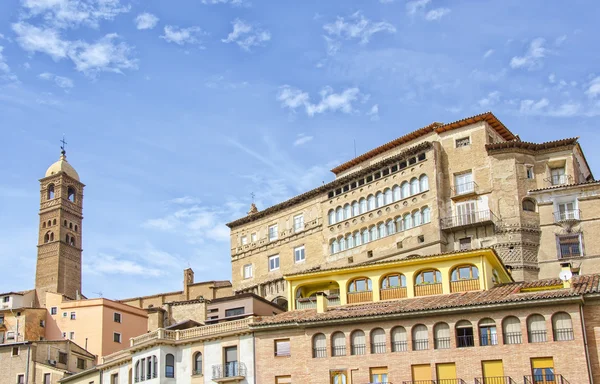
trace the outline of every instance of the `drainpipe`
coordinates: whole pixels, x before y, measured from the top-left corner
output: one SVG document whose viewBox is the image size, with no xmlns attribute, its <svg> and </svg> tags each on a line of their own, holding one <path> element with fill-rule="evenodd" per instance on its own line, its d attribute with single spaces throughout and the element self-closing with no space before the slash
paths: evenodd
<svg viewBox="0 0 600 384">
<path fill-rule="evenodd" d="M 580 315 L 583 333 L 584 345 L 585 352 L 587 365 L 588 369 L 588 375 L 590 384 L 594 383 L 593 379 L 592 370 L 589 354 L 589 347 L 587 339 L 587 331 L 586 329 L 584 316 L 583 309 L 583 304 L 580 304 Z"/>
<path fill-rule="evenodd" d="M 256 382 L 256 373 L 257 375 L 256 366 L 256 347 L 255 334 L 254 332 L 250 335 L 252 335 L 253 347 L 253 366 L 254 364 L 253 380 L 251 384 L 255 384 Z"/>
<path fill-rule="evenodd" d="M 29 373 L 30 355 L 30 351 L 31 345 L 32 344 L 28 343 L 27 359 L 26 364 L 26 365 L 25 384 L 28 384 Z"/>
</svg>

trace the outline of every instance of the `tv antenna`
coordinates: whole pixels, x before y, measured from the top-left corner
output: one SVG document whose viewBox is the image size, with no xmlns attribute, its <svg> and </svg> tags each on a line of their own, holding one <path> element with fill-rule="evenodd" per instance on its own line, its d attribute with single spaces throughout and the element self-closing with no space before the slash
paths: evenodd
<svg viewBox="0 0 600 384">
<path fill-rule="evenodd" d="M 103 297 L 103 293 L 101 291 L 99 292 L 91 292 L 93 293 L 99 296 L 99 297 Z"/>
<path fill-rule="evenodd" d="M 569 281 L 572 277 L 573 275 L 571 271 L 569 270 L 564 270 L 559 273 L 559 277 L 563 282 L 565 281 Z"/>
</svg>

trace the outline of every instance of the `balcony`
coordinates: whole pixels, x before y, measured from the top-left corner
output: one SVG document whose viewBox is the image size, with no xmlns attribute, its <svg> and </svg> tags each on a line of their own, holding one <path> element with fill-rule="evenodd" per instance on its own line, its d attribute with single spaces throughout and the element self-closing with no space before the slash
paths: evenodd
<svg viewBox="0 0 600 384">
<path fill-rule="evenodd" d="M 443 290 L 442 283 L 435 283 L 431 284 L 425 284 L 415 285 L 414 289 L 415 291 L 415 296 L 425 296 L 442 294 Z"/>
<path fill-rule="evenodd" d="M 545 330 L 537 330 L 535 331 L 529 331 L 528 334 L 528 339 L 529 343 L 538 343 L 547 342 L 547 331 Z"/>
<path fill-rule="evenodd" d="M 246 368 L 245 363 L 236 361 L 212 366 L 212 380 L 216 382 L 239 382 L 245 379 L 246 375 Z"/>
<path fill-rule="evenodd" d="M 453 198 L 457 198 L 471 195 L 476 194 L 478 189 L 478 185 L 474 182 L 466 182 L 466 183 L 455 185 L 452 189 L 452 193 L 451 197 Z"/>
<path fill-rule="evenodd" d="M 498 377 L 487 377 L 475 378 L 474 384 L 516 384 L 518 383 L 509 376 L 500 376 Z"/>
<path fill-rule="evenodd" d="M 449 349 L 451 346 L 451 341 L 450 337 L 436 338 L 438 337 L 434 338 L 434 343 L 435 349 Z"/>
<path fill-rule="evenodd" d="M 491 210 L 483 210 L 460 215 L 441 218 L 441 228 L 445 230 L 452 230 L 461 229 L 465 228 L 490 224 L 494 224 L 497 222 L 497 218 Z"/>
<path fill-rule="evenodd" d="M 559 374 L 548 373 L 544 374 L 527 376 L 524 376 L 524 383 L 527 384 L 571 384 L 561 375 Z"/>
<path fill-rule="evenodd" d="M 572 210 L 560 211 L 554 212 L 554 222 L 558 224 L 563 223 L 573 223 L 577 222 L 581 220 L 581 213 L 579 209 L 574 209 Z"/>
<path fill-rule="evenodd" d="M 507 332 L 503 334 L 504 344 L 511 344 L 509 345 L 516 344 L 522 344 L 522 333 L 520 332 Z"/>
<path fill-rule="evenodd" d="M 463 280 L 451 281 L 450 286 L 452 293 L 459 292 L 464 292 L 471 291 L 480 290 L 480 283 L 479 279 L 465 279 Z"/>
<path fill-rule="evenodd" d="M 465 380 L 460 379 L 456 378 L 458 379 L 449 379 L 427 380 L 405 381 L 403 381 L 403 384 L 466 384 Z"/>
<path fill-rule="evenodd" d="M 312 309 L 316 308 L 316 297 L 311 297 L 307 298 L 302 298 L 296 299 L 296 305 L 295 309 L 299 310 L 304 309 Z M 342 304 L 338 295 L 330 295 L 326 297 L 327 303 L 328 301 L 328 306 L 337 306 Z"/>
<path fill-rule="evenodd" d="M 574 181 L 573 177 L 569 175 L 556 175 L 544 179 L 544 181 L 553 186 L 572 184 Z"/>
<path fill-rule="evenodd" d="M 383 300 L 398 299 L 407 297 L 407 288 L 405 287 L 398 287 L 400 288 L 395 288 L 381 289 L 380 292 L 380 299 Z"/>
<path fill-rule="evenodd" d="M 373 299 L 372 291 L 364 291 L 360 292 L 351 292 L 347 294 L 347 300 L 348 304 L 351 304 L 367 302 L 371 302 Z"/>
</svg>

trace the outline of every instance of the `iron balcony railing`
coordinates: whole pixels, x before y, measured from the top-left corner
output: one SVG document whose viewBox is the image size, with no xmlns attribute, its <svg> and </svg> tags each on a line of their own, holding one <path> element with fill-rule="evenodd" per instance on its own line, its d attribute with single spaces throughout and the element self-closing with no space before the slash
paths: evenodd
<svg viewBox="0 0 600 384">
<path fill-rule="evenodd" d="M 476 211 L 460 215 L 445 217 L 440 219 L 442 229 L 446 229 L 473 225 L 482 223 L 493 222 L 493 223 L 497 222 L 497 218 L 494 213 L 490 210 L 482 210 L 480 211 Z"/>
<path fill-rule="evenodd" d="M 408 351 L 408 342 L 406 341 L 395 341 L 393 342 L 392 343 L 392 352 L 404 352 Z"/>
<path fill-rule="evenodd" d="M 326 358 L 327 356 L 327 349 L 326 347 L 322 347 L 320 348 L 313 348 L 313 358 Z"/>
<path fill-rule="evenodd" d="M 535 331 L 529 331 L 528 334 L 528 339 L 530 343 L 537 343 L 546 342 L 547 340 L 547 331 L 545 330 L 539 330 Z"/>
<path fill-rule="evenodd" d="M 480 337 L 480 345 L 483 346 L 488 346 L 497 345 L 498 341 L 497 334 L 481 334 Z"/>
<path fill-rule="evenodd" d="M 414 381 L 403 381 L 403 384 L 435 384 L 437 383 L 433 380 L 418 380 Z"/>
<path fill-rule="evenodd" d="M 571 209 L 573 210 L 558 211 L 554 212 L 554 218 L 555 222 L 574 221 L 579 221 L 581 218 L 581 211 L 578 209 Z"/>
<path fill-rule="evenodd" d="M 386 343 L 384 342 L 380 342 L 378 343 L 372 343 L 371 346 L 371 353 L 374 354 L 381 354 L 386 353 Z"/>
<path fill-rule="evenodd" d="M 460 184 L 455 185 L 452 189 L 453 196 L 458 196 L 465 195 L 467 194 L 476 192 L 478 186 L 476 183 L 472 181 L 473 182 L 468 182 Z"/>
<path fill-rule="evenodd" d="M 524 376 L 524 383 L 527 384 L 570 384 L 561 374 L 547 373 L 546 374 L 532 375 L 528 376 Z"/>
<path fill-rule="evenodd" d="M 346 354 L 346 347 L 344 346 L 335 346 L 333 347 L 332 348 L 332 356 L 345 356 Z"/>
<path fill-rule="evenodd" d="M 509 376 L 500 376 L 498 377 L 487 377 L 475 378 L 475 384 L 516 384 L 518 383 Z"/>
<path fill-rule="evenodd" d="M 570 175 L 555 175 L 544 179 L 544 181 L 548 183 L 552 186 L 571 184 L 573 183 L 573 177 Z"/>
<path fill-rule="evenodd" d="M 574 340 L 574 336 L 573 329 L 571 328 L 564 328 L 562 329 L 555 329 L 553 332 L 554 341 L 565 341 Z"/>
<path fill-rule="evenodd" d="M 247 370 L 245 364 L 242 362 L 233 361 L 228 363 L 215 365 L 212 366 L 212 380 L 234 377 L 246 377 Z"/>
<path fill-rule="evenodd" d="M 520 332 L 508 332 L 503 334 L 504 344 L 522 344 L 522 333 Z"/>
<path fill-rule="evenodd" d="M 434 338 L 435 349 L 449 349 L 450 347 L 451 341 L 450 337 L 446 337 L 448 338 Z"/>
<path fill-rule="evenodd" d="M 366 353 L 366 345 L 364 344 L 354 344 L 356 345 L 351 345 L 351 354 L 354 355 L 365 355 Z"/>
<path fill-rule="evenodd" d="M 467 383 L 463 380 L 459 378 L 455 378 L 457 379 L 440 379 L 433 381 L 437 384 L 465 384 Z"/>
<path fill-rule="evenodd" d="M 475 345 L 474 340 L 474 336 L 472 335 L 460 335 L 462 336 L 457 336 L 457 347 L 460 348 L 468 347 L 472 347 Z"/>
<path fill-rule="evenodd" d="M 426 350 L 429 348 L 428 343 L 428 339 L 414 339 L 413 342 L 413 350 L 415 351 L 422 350 Z"/>
</svg>

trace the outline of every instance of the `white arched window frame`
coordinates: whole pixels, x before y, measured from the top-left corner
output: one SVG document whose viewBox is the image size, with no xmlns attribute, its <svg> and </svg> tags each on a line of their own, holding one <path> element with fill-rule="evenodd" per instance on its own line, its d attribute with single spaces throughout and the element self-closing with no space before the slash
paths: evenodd
<svg viewBox="0 0 600 384">
<path fill-rule="evenodd" d="M 422 222 L 423 224 L 428 223 L 431 221 L 430 207 L 425 207 L 421 209 L 422 218 Z"/>
<path fill-rule="evenodd" d="M 400 200 L 401 198 L 401 190 L 399 186 L 397 185 L 396 184 L 393 188 L 393 200 L 396 201 Z"/>
<path fill-rule="evenodd" d="M 522 344 L 522 339 L 521 322 L 517 317 L 513 316 L 508 316 L 510 317 L 505 318 L 502 323 L 504 344 Z"/>
<path fill-rule="evenodd" d="M 333 209 L 329 211 L 328 215 L 328 219 L 329 225 L 335 224 L 336 220 L 335 219 L 336 215 L 334 210 Z"/>
<path fill-rule="evenodd" d="M 419 182 L 417 178 L 413 178 L 410 182 L 410 189 L 411 195 L 414 195 L 419 193 Z"/>
<path fill-rule="evenodd" d="M 339 247 L 340 251 L 343 251 L 347 249 L 346 246 L 346 242 L 345 238 L 341 238 L 339 241 Z"/>
<path fill-rule="evenodd" d="M 339 252 L 340 248 L 339 249 L 339 244 L 337 240 L 338 239 L 334 240 L 333 239 L 332 246 L 332 253 L 336 253 Z"/>
<path fill-rule="evenodd" d="M 351 335 L 351 355 L 364 355 L 366 352 L 366 344 L 365 333 L 361 330 L 355 330 Z"/>
<path fill-rule="evenodd" d="M 450 348 L 450 329 L 448 324 L 444 322 L 435 325 L 434 330 L 434 349 L 446 349 Z"/>
<path fill-rule="evenodd" d="M 390 235 L 394 234 L 395 232 L 395 223 L 393 220 L 389 220 L 386 224 L 387 228 L 387 234 Z"/>
<path fill-rule="evenodd" d="M 358 216 L 360 214 L 359 203 L 356 201 L 355 200 L 352 204 L 352 215 L 354 216 Z"/>
<path fill-rule="evenodd" d="M 361 214 L 367 212 L 367 201 L 365 198 L 361 198 L 359 201 L 359 209 Z"/>
<path fill-rule="evenodd" d="M 572 320 L 570 315 L 564 312 L 561 312 L 554 314 L 552 318 L 553 334 L 554 341 L 566 341 L 574 339 Z"/>
<path fill-rule="evenodd" d="M 361 235 L 359 231 L 358 231 L 354 233 L 354 245 L 356 246 L 360 246 L 362 244 L 362 240 Z"/>
<path fill-rule="evenodd" d="M 351 207 L 350 204 L 346 204 L 344 207 L 344 219 L 348 219 L 352 217 L 351 211 Z"/>
<path fill-rule="evenodd" d="M 336 222 L 340 222 L 343 221 L 343 211 L 342 207 L 338 207 L 336 210 Z"/>
<path fill-rule="evenodd" d="M 391 337 L 392 341 L 392 352 L 400 352 L 407 351 L 408 347 L 407 346 L 407 333 L 405 328 L 401 326 L 398 326 L 392 329 Z"/>
<path fill-rule="evenodd" d="M 537 314 L 535 314 L 530 316 L 527 320 L 528 335 L 528 339 L 529 343 L 547 342 L 547 335 L 546 322 L 544 316 Z"/>
<path fill-rule="evenodd" d="M 412 228 L 412 219 L 410 214 L 405 214 L 403 218 L 404 230 L 408 230 L 408 229 Z"/>
<path fill-rule="evenodd" d="M 371 354 L 380 354 L 386 352 L 386 335 L 384 329 L 378 328 L 372 331 L 370 336 L 371 340 Z"/>
<path fill-rule="evenodd" d="M 397 219 L 396 217 L 396 232 L 402 232 L 404 229 L 404 224 L 403 219 L 402 217 L 398 217 Z"/>
<path fill-rule="evenodd" d="M 378 239 L 378 231 L 376 226 L 374 226 L 370 228 L 370 241 L 373 241 Z"/>
<path fill-rule="evenodd" d="M 409 183 L 405 181 L 401 185 L 401 197 L 402 199 L 406 198 L 410 196 L 410 187 Z"/>
<path fill-rule="evenodd" d="M 393 201 L 393 196 L 392 191 L 391 189 L 387 189 L 384 191 L 384 195 L 385 205 L 391 204 Z"/>
<path fill-rule="evenodd" d="M 422 223 L 421 211 L 418 210 L 413 212 L 412 217 L 413 226 L 416 226 L 414 227 L 421 225 Z"/>
<path fill-rule="evenodd" d="M 369 211 L 372 210 L 376 209 L 376 199 L 374 195 L 369 195 L 367 198 L 368 209 Z"/>
<path fill-rule="evenodd" d="M 384 223 L 380 223 L 378 227 L 378 238 L 382 238 L 387 236 L 387 229 L 385 224 Z"/>
<path fill-rule="evenodd" d="M 420 186 L 420 190 L 421 192 L 429 190 L 428 176 L 424 174 L 420 176 L 419 180 Z"/>
<path fill-rule="evenodd" d="M 384 197 L 383 193 L 379 192 L 377 192 L 376 197 L 376 205 L 377 207 L 381 207 L 385 205 L 384 198 Z"/>
<path fill-rule="evenodd" d="M 347 247 L 348 249 L 353 248 L 355 246 L 354 241 L 354 237 L 350 234 L 346 237 L 346 241 Z"/>
<path fill-rule="evenodd" d="M 370 241 L 369 232 L 367 229 L 364 229 L 362 232 L 362 243 L 365 244 L 369 242 Z"/>
</svg>

